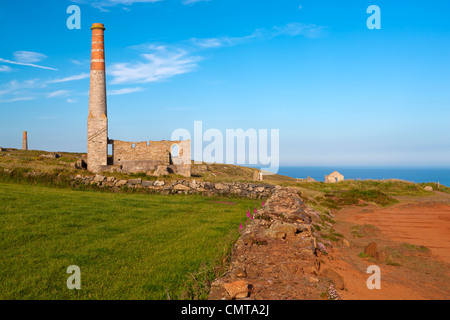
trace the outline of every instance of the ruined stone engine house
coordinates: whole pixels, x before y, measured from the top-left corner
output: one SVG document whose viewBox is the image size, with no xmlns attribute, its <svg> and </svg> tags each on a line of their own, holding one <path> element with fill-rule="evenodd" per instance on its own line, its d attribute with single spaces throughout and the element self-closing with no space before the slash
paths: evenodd
<svg viewBox="0 0 450 320">
<path fill-rule="evenodd" d="M 92 27 L 92 42 L 88 124 L 87 169 L 95 173 L 106 171 L 113 171 L 133 173 L 144 172 L 148 174 L 161 175 L 172 173 L 176 173 L 187 177 L 191 175 L 191 141 L 158 141 L 130 142 L 108 139 L 108 126 L 105 69 L 104 36 L 104 25 L 100 23 L 94 23 Z M 108 145 L 112 145 L 112 156 L 108 156 Z"/>
</svg>

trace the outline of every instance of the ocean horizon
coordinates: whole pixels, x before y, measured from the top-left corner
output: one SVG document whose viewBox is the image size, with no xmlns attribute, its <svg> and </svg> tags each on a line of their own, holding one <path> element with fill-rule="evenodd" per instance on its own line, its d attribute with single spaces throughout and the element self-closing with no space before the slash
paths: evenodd
<svg viewBox="0 0 450 320">
<path fill-rule="evenodd" d="M 450 167 L 394 167 L 344 166 L 337 166 L 333 167 L 323 166 L 280 166 L 277 174 L 283 175 L 295 178 L 307 178 L 308 176 L 320 182 L 324 182 L 324 176 L 336 171 L 344 175 L 345 179 L 362 180 L 366 180 L 371 179 L 375 180 L 396 179 L 418 183 L 431 182 L 439 183 L 446 186 L 450 186 Z"/>
</svg>

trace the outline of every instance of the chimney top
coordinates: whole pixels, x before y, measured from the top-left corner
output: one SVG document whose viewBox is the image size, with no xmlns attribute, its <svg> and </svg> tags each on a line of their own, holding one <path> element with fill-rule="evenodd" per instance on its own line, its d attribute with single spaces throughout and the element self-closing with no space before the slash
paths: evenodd
<svg viewBox="0 0 450 320">
<path fill-rule="evenodd" d="M 91 30 L 96 29 L 100 29 L 105 30 L 105 28 L 103 24 L 101 23 L 93 23 L 93 26 L 92 24 Z"/>
</svg>

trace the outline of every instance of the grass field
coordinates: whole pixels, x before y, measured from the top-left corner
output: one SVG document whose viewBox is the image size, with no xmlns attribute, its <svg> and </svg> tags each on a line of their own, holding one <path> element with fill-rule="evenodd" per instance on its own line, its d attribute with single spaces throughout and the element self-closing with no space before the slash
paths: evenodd
<svg viewBox="0 0 450 320">
<path fill-rule="evenodd" d="M 240 222 L 245 222 L 247 209 L 261 205 L 259 200 L 221 198 L 190 195 L 156 195 L 104 193 L 89 191 L 77 191 L 22 184 L 0 183 L 0 299 L 154 299 L 179 298 L 188 274 L 196 272 L 203 263 L 209 263 L 221 258 L 223 247 L 230 244 L 230 230 L 237 236 Z M 70 265 L 78 265 L 81 270 L 81 290 L 69 290 L 66 286 L 67 279 L 70 275 L 65 272 Z"/>
</svg>

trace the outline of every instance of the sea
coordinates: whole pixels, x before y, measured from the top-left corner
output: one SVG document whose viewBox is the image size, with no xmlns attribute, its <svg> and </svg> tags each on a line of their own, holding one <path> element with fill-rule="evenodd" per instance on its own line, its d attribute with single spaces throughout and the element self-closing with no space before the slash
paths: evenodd
<svg viewBox="0 0 450 320">
<path fill-rule="evenodd" d="M 311 167 L 289 166 L 281 166 L 277 173 L 281 175 L 289 176 L 295 178 L 306 178 L 309 176 L 317 181 L 324 181 L 324 176 L 336 171 L 344 175 L 345 179 L 365 180 L 368 179 L 380 180 L 387 179 L 397 179 L 409 181 L 417 183 L 428 182 L 435 182 L 450 187 L 450 167 L 331 167 L 321 166 Z"/>
</svg>

